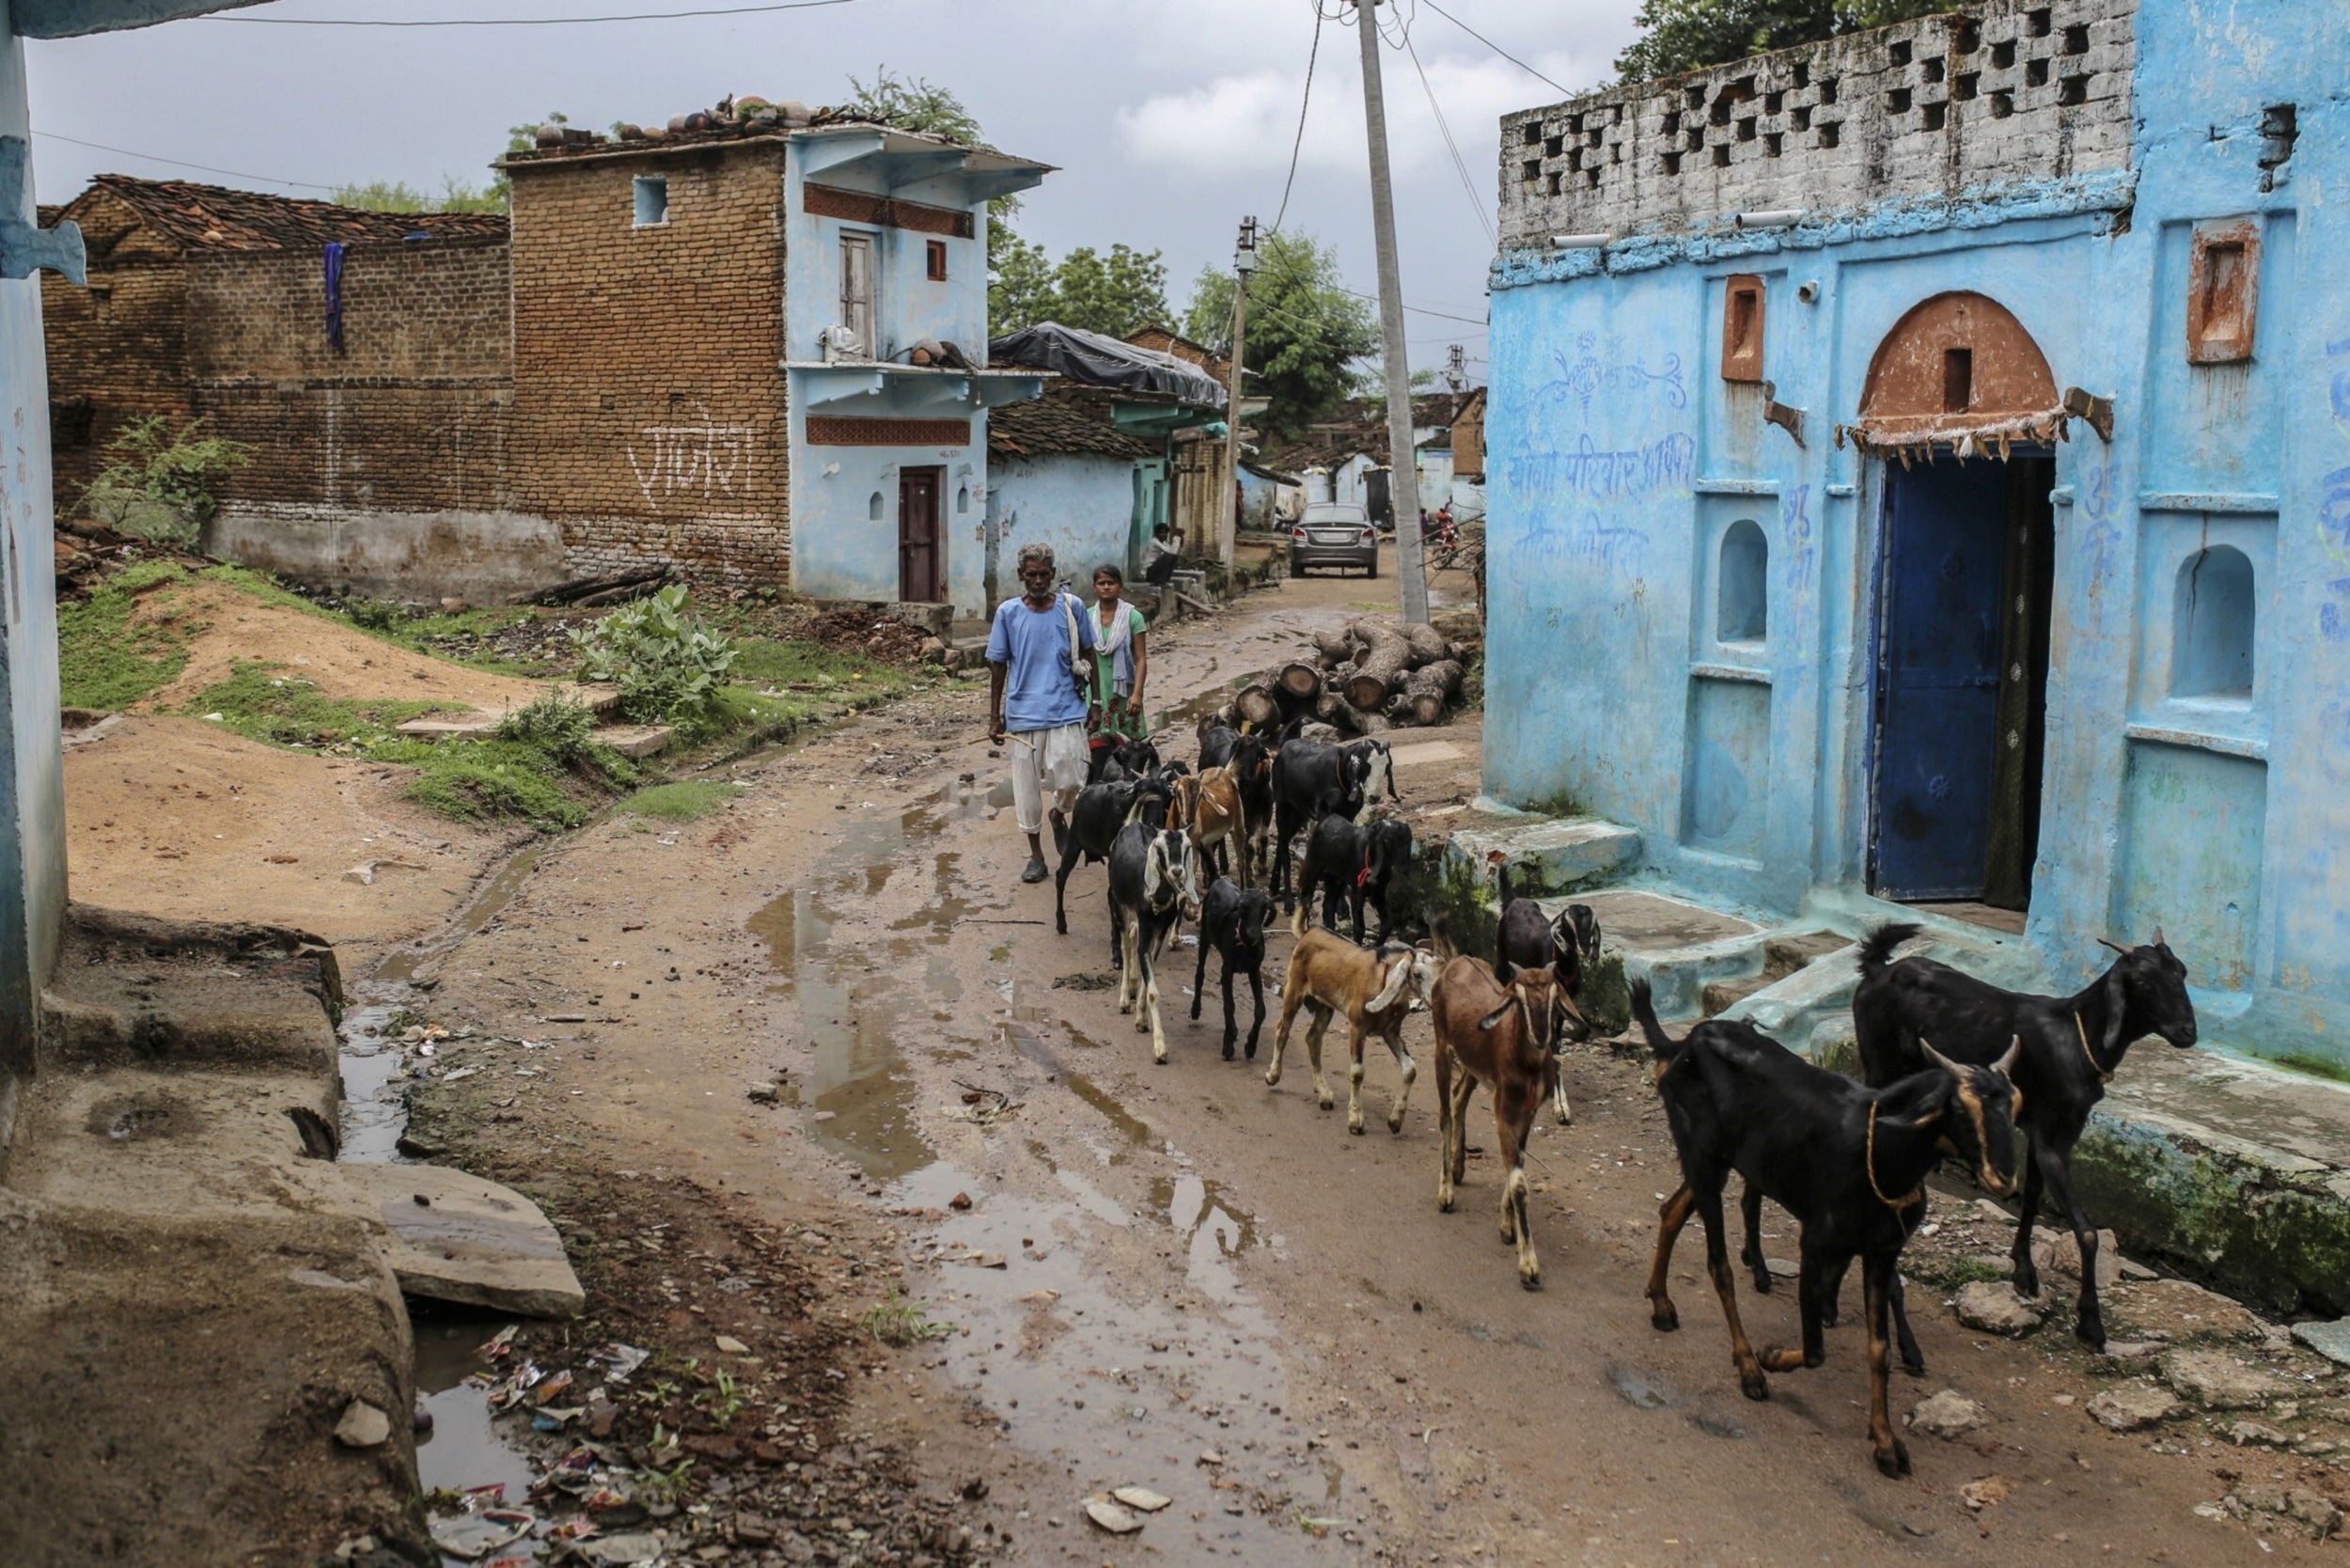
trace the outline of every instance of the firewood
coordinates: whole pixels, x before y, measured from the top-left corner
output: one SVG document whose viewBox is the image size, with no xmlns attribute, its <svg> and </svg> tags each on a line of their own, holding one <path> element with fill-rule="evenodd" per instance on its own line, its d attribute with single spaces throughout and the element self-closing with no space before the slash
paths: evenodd
<svg viewBox="0 0 2350 1568">
<path fill-rule="evenodd" d="M 1320 694 L 1323 688 L 1322 671 L 1313 665 L 1293 661 L 1281 666 L 1274 677 L 1274 682 L 1295 698 L 1310 698 Z"/>
<path fill-rule="evenodd" d="M 1259 682 L 1243 688 L 1234 696 L 1233 709 L 1252 729 L 1262 729 L 1273 728 L 1282 722 L 1280 706 L 1271 687 Z"/>
<path fill-rule="evenodd" d="M 1458 661 L 1445 660 L 1425 666 L 1406 678 L 1403 685 L 1402 706 L 1408 710 L 1417 725 L 1435 725 L 1444 721 L 1448 699 L 1460 684 L 1463 672 Z"/>
<path fill-rule="evenodd" d="M 1383 626 L 1372 628 L 1371 646 L 1345 684 L 1344 695 L 1356 709 L 1373 713 L 1382 706 L 1412 662 L 1412 646 L 1404 636 Z"/>
<path fill-rule="evenodd" d="M 1360 734 L 1359 720 L 1361 716 L 1340 695 L 1333 691 L 1324 691 L 1318 699 L 1314 711 L 1316 720 L 1349 734 Z"/>
<path fill-rule="evenodd" d="M 1354 656 L 1354 641 L 1342 632 L 1319 632 L 1312 635 L 1311 641 L 1325 666 L 1351 660 Z"/>
<path fill-rule="evenodd" d="M 1405 623 L 1398 629 L 1411 645 L 1415 667 L 1451 658 L 1452 651 L 1445 638 L 1430 625 L 1418 623 Z"/>
</svg>

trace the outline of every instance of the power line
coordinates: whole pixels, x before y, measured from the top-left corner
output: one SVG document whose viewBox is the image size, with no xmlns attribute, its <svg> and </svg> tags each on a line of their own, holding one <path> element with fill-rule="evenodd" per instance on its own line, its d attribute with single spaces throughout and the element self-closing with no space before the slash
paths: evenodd
<svg viewBox="0 0 2350 1568">
<path fill-rule="evenodd" d="M 43 140 L 56 141 L 148 162 L 262 182 L 334 192 L 341 187 L 314 182 L 263 176 L 204 165 L 90 142 L 51 132 L 36 132 L 35 145 Z"/>
<path fill-rule="evenodd" d="M 1425 0 L 1430 8 L 1449 21 L 1497 55 L 1564 95 L 1574 96 L 1574 90 L 1559 84 L 1494 43 L 1461 20 L 1445 9 L 1434 0 Z"/>
<path fill-rule="evenodd" d="M 1496 237 L 1491 222 L 1488 218 L 1423 67 L 1406 32 L 1403 47 L 1420 82 L 1457 175 L 1470 202 L 1475 215 L 1491 246 L 1496 243 Z"/>
<path fill-rule="evenodd" d="M 674 11 L 583 16 L 528 18 L 367 19 L 308 18 L 215 14 L 204 17 L 203 21 L 246 24 L 343 27 L 426 28 L 569 25 L 671 20 L 762 14 L 853 4 L 856 0 L 779 0 L 776 3 L 710 8 Z"/>
<path fill-rule="evenodd" d="M 1319 45 L 1319 39 L 1324 18 L 1317 0 L 1315 24 L 1291 163 L 1285 181 L 1283 194 L 1271 231 L 1277 232 L 1285 215 L 1300 157 Z"/>
</svg>

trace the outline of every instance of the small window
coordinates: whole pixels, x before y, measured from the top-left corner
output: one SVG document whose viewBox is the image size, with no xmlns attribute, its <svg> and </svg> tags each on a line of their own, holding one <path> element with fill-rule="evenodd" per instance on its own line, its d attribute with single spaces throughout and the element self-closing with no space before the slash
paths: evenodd
<svg viewBox="0 0 2350 1568">
<path fill-rule="evenodd" d="M 1760 525 L 1751 519 L 1738 519 L 1725 530 L 1720 546 L 1717 580 L 1716 640 L 1725 644 L 1763 642 L 1767 635 L 1767 542 Z"/>
<path fill-rule="evenodd" d="M 1765 316 L 1765 288 L 1762 277 L 1740 274 L 1726 280 L 1720 375 L 1725 382 L 1754 383 L 1762 380 Z"/>
<path fill-rule="evenodd" d="M 1943 411 L 1950 414 L 1963 414 L 1970 408 L 1972 401 L 1972 352 L 1970 348 L 1945 348 L 1943 370 Z"/>
<path fill-rule="evenodd" d="M 945 242 L 933 240 L 927 242 L 927 276 L 932 281 L 945 281 L 948 277 L 948 253 Z"/>
<path fill-rule="evenodd" d="M 666 176 L 637 176 L 633 180 L 634 227 L 641 227 L 666 225 L 667 221 L 667 183 Z"/>
<path fill-rule="evenodd" d="M 2229 545 L 2215 545 L 2190 556 L 2179 568 L 2174 594 L 2171 696 L 2250 698 L 2254 679 L 2255 585 L 2253 566 L 2242 552 Z"/>
<path fill-rule="evenodd" d="M 2257 318 L 2260 238 L 2257 227 L 2248 221 L 2199 228 L 2193 238 L 2189 279 L 2188 321 L 2188 358 L 2194 364 L 2233 363 L 2252 359 Z"/>
<path fill-rule="evenodd" d="M 869 522 L 877 524 L 883 521 L 885 506 L 884 496 L 878 490 L 869 495 L 868 509 Z"/>
</svg>

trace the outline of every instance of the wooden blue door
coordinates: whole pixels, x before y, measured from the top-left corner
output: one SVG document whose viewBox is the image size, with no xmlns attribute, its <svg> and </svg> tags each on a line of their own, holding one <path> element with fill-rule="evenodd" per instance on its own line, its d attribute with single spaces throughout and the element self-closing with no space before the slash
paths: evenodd
<svg viewBox="0 0 2350 1568">
<path fill-rule="evenodd" d="M 1872 782 L 1874 891 L 1889 899 L 1970 901 L 1983 895 L 1991 838 L 1999 713 L 2010 476 L 2007 464 L 1982 457 L 1964 463 L 1945 452 L 1911 467 L 1887 463 L 1886 546 L 1879 607 L 1875 742 Z"/>
</svg>

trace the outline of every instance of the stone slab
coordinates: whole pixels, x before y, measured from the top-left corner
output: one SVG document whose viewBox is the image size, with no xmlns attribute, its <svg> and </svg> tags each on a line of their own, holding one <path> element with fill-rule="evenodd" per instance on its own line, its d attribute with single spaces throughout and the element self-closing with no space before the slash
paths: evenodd
<svg viewBox="0 0 2350 1568">
<path fill-rule="evenodd" d="M 1817 1027 L 1838 1013 L 1848 1013 L 1858 980 L 1856 944 L 1848 944 L 1814 960 L 1785 978 L 1756 991 L 1724 1011 L 1722 1017 L 1748 1023 L 1793 1047 L 1807 1044 Z"/>
<path fill-rule="evenodd" d="M 540 1317 L 574 1317 L 585 1308 L 584 1293 L 568 1261 L 559 1235 L 533 1202 L 510 1189 L 459 1170 L 425 1165 L 371 1164 L 331 1167 L 341 1206 L 377 1220 L 391 1232 L 385 1257 L 402 1290 L 409 1294 Z"/>
<path fill-rule="evenodd" d="M 2292 1328 L 2293 1337 L 2303 1344 L 2339 1364 L 2350 1366 L 2350 1317 L 2328 1322 L 2315 1321 L 2295 1324 Z"/>
<path fill-rule="evenodd" d="M 1424 741 L 1391 746 L 1390 760 L 1397 768 L 1461 760 L 1464 754 L 1459 746 L 1448 741 Z"/>
<path fill-rule="evenodd" d="M 397 726 L 397 733 L 414 739 L 435 741 L 453 739 L 478 740 L 491 738 L 500 722 L 500 715 L 477 711 L 465 715 L 418 717 Z"/>
<path fill-rule="evenodd" d="M 597 729 L 593 738 L 599 744 L 610 746 L 626 757 L 639 759 L 656 754 L 665 749 L 674 733 L 669 726 L 613 725 Z"/>
<path fill-rule="evenodd" d="M 1594 819 L 1564 820 L 1539 819 L 1505 827 L 1463 829 L 1451 838 L 1448 854 L 1465 859 L 1472 871 L 1481 875 L 1488 854 L 1497 850 L 1508 857 L 1514 879 L 1529 896 L 1562 894 L 1625 875 L 1637 867 L 1642 854 L 1642 838 L 1637 829 Z"/>
<path fill-rule="evenodd" d="M 621 694 L 619 685 L 608 682 L 568 682 L 556 685 L 554 692 L 568 700 L 587 707 L 600 717 L 607 717 L 619 712 Z"/>
</svg>

